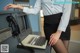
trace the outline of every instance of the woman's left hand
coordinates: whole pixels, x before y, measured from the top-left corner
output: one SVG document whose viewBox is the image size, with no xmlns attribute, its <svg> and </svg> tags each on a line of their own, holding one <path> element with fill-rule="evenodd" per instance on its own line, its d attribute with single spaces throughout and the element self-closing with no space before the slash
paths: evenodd
<svg viewBox="0 0 80 53">
<path fill-rule="evenodd" d="M 56 44 L 59 39 L 60 35 L 61 35 L 61 31 L 57 31 L 57 32 L 52 34 L 50 37 L 49 45 L 52 46 Z"/>
<path fill-rule="evenodd" d="M 9 4 L 3 8 L 5 9 L 3 10 L 7 10 L 11 8 L 19 9 L 23 9 L 23 6 L 18 5 L 14 4 Z"/>
</svg>

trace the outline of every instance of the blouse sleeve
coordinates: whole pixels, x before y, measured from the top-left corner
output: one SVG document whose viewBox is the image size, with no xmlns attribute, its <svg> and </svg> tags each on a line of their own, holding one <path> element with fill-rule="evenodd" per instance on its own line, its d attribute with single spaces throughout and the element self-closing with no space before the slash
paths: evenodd
<svg viewBox="0 0 80 53">
<path fill-rule="evenodd" d="M 70 19 L 71 10 L 72 4 L 72 0 L 66 0 L 68 1 L 64 4 L 63 9 L 63 14 L 60 21 L 58 28 L 58 30 L 65 32 Z M 68 4 L 68 2 L 69 2 L 69 3 Z"/>
<path fill-rule="evenodd" d="M 41 0 L 36 0 L 36 2 L 33 8 L 24 7 L 23 10 L 24 13 L 29 14 L 35 14 L 39 13 L 39 12 L 41 8 Z"/>
</svg>

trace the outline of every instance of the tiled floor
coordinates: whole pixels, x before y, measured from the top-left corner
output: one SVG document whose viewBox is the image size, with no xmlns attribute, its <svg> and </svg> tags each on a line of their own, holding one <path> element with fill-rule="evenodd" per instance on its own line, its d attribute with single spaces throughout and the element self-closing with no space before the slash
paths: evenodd
<svg viewBox="0 0 80 53">
<path fill-rule="evenodd" d="M 80 44 L 78 43 L 76 43 L 70 42 L 69 49 L 69 53 L 80 53 Z"/>
</svg>

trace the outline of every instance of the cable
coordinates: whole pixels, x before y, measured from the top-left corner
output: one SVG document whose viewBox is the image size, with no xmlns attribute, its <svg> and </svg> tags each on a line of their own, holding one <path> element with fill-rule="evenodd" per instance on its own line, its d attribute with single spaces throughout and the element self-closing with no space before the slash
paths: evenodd
<svg viewBox="0 0 80 53">
<path fill-rule="evenodd" d="M 9 24 L 9 28 L 10 26 L 12 31 L 12 36 L 14 36 L 14 37 L 19 35 L 20 34 L 20 30 L 18 25 L 16 21 L 13 16 L 7 16 L 6 19 Z"/>
</svg>

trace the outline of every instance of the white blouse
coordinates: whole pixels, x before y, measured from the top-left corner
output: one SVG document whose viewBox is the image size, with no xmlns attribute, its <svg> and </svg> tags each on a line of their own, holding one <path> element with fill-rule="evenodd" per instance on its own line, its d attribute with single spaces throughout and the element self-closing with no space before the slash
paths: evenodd
<svg viewBox="0 0 80 53">
<path fill-rule="evenodd" d="M 43 11 L 44 16 L 49 15 L 60 13 L 62 12 L 64 14 L 62 16 L 57 30 L 59 30 L 65 32 L 70 19 L 70 16 L 72 4 L 72 0 L 36 0 L 36 2 L 33 8 L 24 7 L 23 9 L 23 13 L 24 12 L 27 14 L 35 14 L 39 13 L 40 9 L 44 10 Z"/>
</svg>

